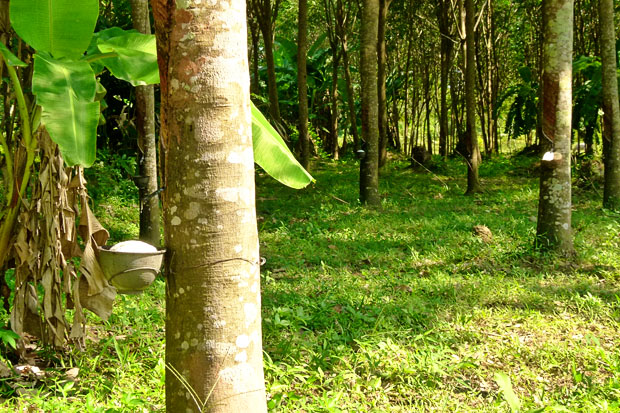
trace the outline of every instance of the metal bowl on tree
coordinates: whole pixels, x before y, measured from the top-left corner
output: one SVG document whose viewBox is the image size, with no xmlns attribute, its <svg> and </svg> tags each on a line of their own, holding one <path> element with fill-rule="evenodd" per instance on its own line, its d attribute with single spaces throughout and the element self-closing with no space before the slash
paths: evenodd
<svg viewBox="0 0 620 413">
<path fill-rule="evenodd" d="M 127 294 L 135 294 L 140 293 L 152 284 L 160 270 L 162 263 L 165 250 L 160 250 L 149 244 L 139 241 L 125 241 L 110 247 L 99 247 L 99 262 L 105 276 L 109 283 L 117 289 L 118 293 Z"/>
</svg>

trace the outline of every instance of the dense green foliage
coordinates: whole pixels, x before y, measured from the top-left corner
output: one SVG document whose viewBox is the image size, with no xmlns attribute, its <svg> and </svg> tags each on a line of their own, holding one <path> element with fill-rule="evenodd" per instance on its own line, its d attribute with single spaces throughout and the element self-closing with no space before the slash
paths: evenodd
<svg viewBox="0 0 620 413">
<path fill-rule="evenodd" d="M 599 197 L 593 189 L 575 189 L 575 223 L 578 258 L 568 262 L 538 252 L 532 244 L 537 187 L 535 159 L 505 156 L 484 164 L 480 173 L 488 192 L 478 197 L 462 197 L 464 182 L 460 161 L 436 161 L 430 172 L 409 169 L 405 162 L 395 161 L 383 172 L 383 209 L 373 212 L 357 205 L 356 161 L 314 163 L 317 185 L 299 192 L 284 187 L 265 175 L 258 174 L 258 208 L 263 266 L 263 297 L 265 365 L 270 410 L 276 412 L 315 412 L 508 411 L 508 400 L 500 393 L 501 373 L 507 375 L 523 409 L 546 408 L 550 411 L 618 411 L 620 395 L 620 378 L 618 270 L 620 266 L 618 214 L 601 210 Z M 161 279 L 142 296 L 120 296 L 108 323 L 92 320 L 85 353 L 40 353 L 48 365 L 46 378 L 24 379 L 17 399 L 14 379 L 2 379 L 5 409 L 78 412 L 129 411 L 163 411 L 164 283 Z M 137 236 L 136 196 L 125 172 L 117 171 L 121 191 L 97 181 L 96 213 L 111 231 L 115 241 Z M 490 243 L 472 235 L 473 225 L 485 225 L 494 233 Z M 81 369 L 75 382 L 65 375 L 73 366 Z M 123 159 L 105 158 L 117 165 L 124 165 Z"/>
</svg>

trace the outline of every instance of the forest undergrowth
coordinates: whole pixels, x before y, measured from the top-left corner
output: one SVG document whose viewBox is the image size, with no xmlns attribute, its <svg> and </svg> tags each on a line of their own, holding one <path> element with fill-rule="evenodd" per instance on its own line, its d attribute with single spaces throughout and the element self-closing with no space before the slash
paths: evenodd
<svg viewBox="0 0 620 413">
<path fill-rule="evenodd" d="M 466 187 L 462 160 L 435 161 L 430 171 L 411 169 L 406 162 L 394 159 L 381 173 L 380 190 L 383 201 L 378 211 L 358 205 L 358 165 L 356 161 L 316 161 L 311 168 L 317 184 L 299 192 L 285 187 L 259 172 L 257 176 L 257 199 L 261 254 L 266 259 L 262 271 L 264 357 L 269 409 L 274 412 L 391 412 L 620 411 L 620 215 L 602 209 L 596 185 L 575 186 L 573 220 L 577 256 L 569 259 L 542 253 L 534 245 L 538 182 L 534 159 L 522 157 L 486 159 L 480 171 L 485 193 L 471 197 L 463 195 Z M 42 352 L 36 361 L 43 371 L 16 385 L 13 377 L 0 379 L 5 411 L 147 412 L 164 410 L 164 281 L 160 280 L 142 296 L 119 296 L 109 322 L 91 319 L 85 351 Z M 114 242 L 137 236 L 137 209 L 134 191 L 110 193 L 99 187 L 94 211 L 110 230 Z M 481 235 L 473 227 L 485 225 L 490 231 Z"/>
</svg>

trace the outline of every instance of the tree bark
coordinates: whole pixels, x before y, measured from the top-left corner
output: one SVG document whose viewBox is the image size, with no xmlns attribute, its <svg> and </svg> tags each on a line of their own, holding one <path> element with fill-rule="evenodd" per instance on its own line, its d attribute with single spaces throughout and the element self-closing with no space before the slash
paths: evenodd
<svg viewBox="0 0 620 413">
<path fill-rule="evenodd" d="M 247 51 L 246 1 L 213 2 L 157 0 L 153 2 L 161 79 L 162 111 L 161 137 L 165 151 L 164 220 L 167 252 L 166 263 L 166 407 L 168 412 L 267 412 L 262 359 L 259 257 L 255 205 L 254 173 Z"/>
<path fill-rule="evenodd" d="M 263 36 L 263 40 L 265 52 L 265 58 L 267 66 L 268 82 L 269 112 L 279 132 L 283 133 L 279 104 L 279 100 L 277 88 L 277 82 L 275 70 L 275 65 L 273 52 L 274 32 L 275 21 L 277 17 L 279 5 L 281 0 L 274 0 L 273 4 L 271 0 L 252 0 L 251 5 L 253 8 L 253 12 L 257 19 L 260 30 Z"/>
<path fill-rule="evenodd" d="M 298 21 L 298 36 L 297 40 L 298 44 L 297 63 L 298 72 L 297 75 L 299 102 L 299 134 L 301 154 L 300 164 L 307 170 L 309 170 L 309 165 L 310 151 L 308 129 L 308 116 L 307 77 L 307 37 L 308 15 L 307 0 L 299 0 Z"/>
<path fill-rule="evenodd" d="M 248 29 L 251 40 L 251 52 L 252 56 L 251 63 L 251 93 L 258 95 L 260 94 L 259 62 L 259 29 L 256 17 L 254 14 L 252 7 L 247 7 L 247 19 Z"/>
<path fill-rule="evenodd" d="M 331 102 L 330 107 L 330 112 L 331 116 L 330 121 L 330 154 L 334 160 L 339 160 L 339 154 L 338 130 L 339 108 L 338 78 L 339 56 L 340 52 L 337 45 L 335 45 L 334 54 L 332 58 L 332 81 L 330 97 Z"/>
<path fill-rule="evenodd" d="M 388 124 L 387 107 L 386 84 L 387 73 L 386 68 L 386 48 L 385 31 L 388 11 L 391 0 L 379 0 L 378 35 L 377 51 L 378 61 L 377 79 L 378 87 L 378 119 L 379 141 L 379 167 L 383 167 L 387 160 L 387 147 L 388 141 L 387 132 Z"/>
<path fill-rule="evenodd" d="M 136 111 L 138 142 L 138 161 L 140 178 L 138 180 L 140 207 L 140 240 L 159 247 L 161 242 L 160 227 L 160 216 L 159 197 L 157 196 L 158 186 L 156 138 L 155 133 L 155 102 L 153 85 L 135 87 L 136 103 Z M 131 0 L 133 27 L 141 33 L 151 34 L 151 28 L 148 4 L 148 0 Z"/>
<path fill-rule="evenodd" d="M 441 0 L 437 6 L 437 16 L 441 39 L 440 43 L 441 57 L 440 99 L 439 134 L 439 155 L 446 157 L 448 154 L 447 146 L 448 134 L 448 108 L 447 97 L 450 67 L 452 63 L 452 52 L 453 46 L 451 38 L 449 19 L 450 4 L 448 0 Z"/>
<path fill-rule="evenodd" d="M 350 127 L 353 138 L 355 153 L 360 148 L 359 139 L 360 141 L 357 125 L 357 117 L 355 107 L 354 91 L 349 64 L 348 37 L 348 32 L 352 26 L 351 17 L 351 4 L 346 10 L 344 0 L 336 0 L 336 33 L 340 40 L 343 65 L 348 98 L 347 99 L 348 114 Z"/>
<path fill-rule="evenodd" d="M 614 13 L 613 0 L 599 0 L 599 7 L 602 71 L 603 119 L 603 138 L 606 142 L 607 146 L 604 156 L 604 183 L 603 206 L 613 210 L 620 210 L 620 109 L 618 93 L 616 57 L 616 41 L 614 23 Z"/>
<path fill-rule="evenodd" d="M 360 201 L 370 206 L 380 206 L 378 166 L 379 162 L 378 99 L 377 78 L 377 52 L 379 9 L 379 0 L 363 0 L 362 7 L 360 72 L 361 82 L 362 118 L 362 138 L 365 148 L 365 155 L 361 162 L 360 169 Z"/>
<path fill-rule="evenodd" d="M 478 170 L 480 162 L 480 153 L 478 145 L 478 140 L 476 128 L 476 93 L 475 86 L 476 82 L 475 45 L 475 6 L 473 0 L 465 0 L 465 22 L 466 38 L 465 45 L 466 51 L 465 56 L 466 60 L 465 77 L 466 122 L 466 130 L 465 141 L 467 149 L 466 159 L 467 163 L 467 187 L 466 194 L 472 194 L 482 192 L 478 174 Z"/>
<path fill-rule="evenodd" d="M 572 106 L 572 50 L 573 28 L 573 0 L 543 0 L 543 34 L 542 117 L 542 138 L 541 143 L 545 154 L 541 163 L 541 174 L 537 232 L 537 239 L 541 247 L 555 250 L 560 253 L 569 254 L 573 253 L 573 242 L 571 226 L 571 190 L 570 149 Z"/>
<path fill-rule="evenodd" d="M 344 71 L 348 97 L 347 102 L 349 113 L 349 121 L 354 143 L 354 149 L 356 153 L 360 149 L 360 145 L 359 141 L 360 139 L 357 127 L 357 115 L 355 109 L 355 98 L 349 63 L 348 48 L 346 38 L 344 38 L 342 42 L 342 52 Z"/>
</svg>

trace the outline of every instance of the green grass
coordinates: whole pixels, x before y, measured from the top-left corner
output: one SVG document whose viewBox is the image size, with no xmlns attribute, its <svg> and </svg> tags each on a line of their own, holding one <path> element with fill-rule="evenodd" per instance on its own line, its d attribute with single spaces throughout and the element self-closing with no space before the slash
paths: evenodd
<svg viewBox="0 0 620 413">
<path fill-rule="evenodd" d="M 271 412 L 413 412 L 437 411 L 510 412 L 510 395 L 500 391 L 495 373 L 505 373 L 523 410 L 587 412 L 620 411 L 620 274 L 620 215 L 601 209 L 599 197 L 593 189 L 574 189 L 574 223 L 577 258 L 568 261 L 535 250 L 534 243 L 538 183 L 531 160 L 499 158 L 482 164 L 481 174 L 486 193 L 465 198 L 465 168 L 460 160 L 436 161 L 431 173 L 412 170 L 396 159 L 381 174 L 382 205 L 378 211 L 364 208 L 357 202 L 358 166 L 354 161 L 314 163 L 312 172 L 317 180 L 316 186 L 296 192 L 258 173 L 257 190 L 261 254 L 267 260 L 263 268 L 263 325 L 266 381 Z M 108 323 L 92 319 L 86 351 L 59 354 L 48 378 L 35 384 L 31 395 L 10 399 L 4 404 L 9 411 L 155 411 L 163 409 L 164 287 L 162 281 L 142 296 L 121 296 Z M 107 224 L 117 225 L 116 240 L 130 235 L 121 232 L 135 224 L 138 216 L 131 212 L 131 200 L 121 197 L 121 201 L 96 200 L 101 215 L 101 205 L 123 205 L 105 217 Z M 472 235 L 473 225 L 486 225 L 494 235 L 488 244 Z M 65 371 L 70 367 L 80 367 L 79 379 L 68 389 Z"/>
</svg>

